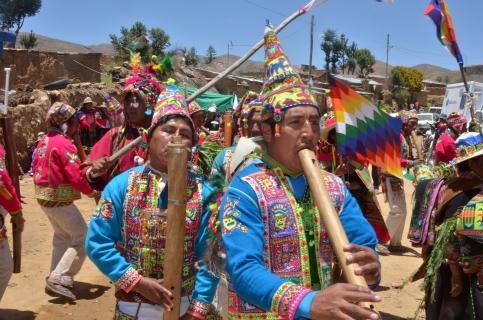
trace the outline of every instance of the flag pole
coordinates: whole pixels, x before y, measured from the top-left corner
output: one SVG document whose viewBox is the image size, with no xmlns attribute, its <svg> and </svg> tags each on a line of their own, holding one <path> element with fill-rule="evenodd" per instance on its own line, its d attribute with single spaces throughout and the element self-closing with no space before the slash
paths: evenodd
<svg viewBox="0 0 483 320">
<path fill-rule="evenodd" d="M 469 86 L 467 81 L 465 72 L 464 67 L 464 63 L 462 62 L 458 62 L 458 63 L 465 88 L 465 92 L 466 92 L 468 98 L 470 99 L 469 104 L 470 113 L 472 121 L 476 121 L 476 119 L 474 109 L 474 105 L 472 97 L 473 96 L 469 89 Z"/>
<path fill-rule="evenodd" d="M 240 58 L 229 67 L 191 95 L 186 99 L 188 103 L 194 100 L 236 69 L 244 62 L 256 53 L 264 44 L 264 38 L 256 44 Z M 320 4 L 327 0 L 311 0 L 303 7 L 297 10 L 279 24 L 274 30 L 275 34 L 277 34 L 289 24 L 299 17 L 310 11 Z M 125 146 L 120 150 L 109 157 L 108 162 L 112 163 L 118 160 L 123 155 L 136 146 L 142 141 L 142 137 L 138 137 Z"/>
</svg>

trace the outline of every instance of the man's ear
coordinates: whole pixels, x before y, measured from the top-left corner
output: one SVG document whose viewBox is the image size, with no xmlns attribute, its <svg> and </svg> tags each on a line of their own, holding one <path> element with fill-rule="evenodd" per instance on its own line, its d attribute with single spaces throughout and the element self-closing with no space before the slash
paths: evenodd
<svg viewBox="0 0 483 320">
<path fill-rule="evenodd" d="M 260 121 L 259 126 L 260 124 L 260 129 L 264 140 L 266 143 L 270 143 L 271 142 L 273 138 L 271 125 L 269 123 L 262 121 Z"/>
</svg>

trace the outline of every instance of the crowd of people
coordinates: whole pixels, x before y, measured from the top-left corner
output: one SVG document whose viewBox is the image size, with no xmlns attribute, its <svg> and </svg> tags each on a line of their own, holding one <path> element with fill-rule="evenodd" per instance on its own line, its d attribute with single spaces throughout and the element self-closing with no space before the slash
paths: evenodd
<svg viewBox="0 0 483 320">
<path fill-rule="evenodd" d="M 85 98 L 79 111 L 65 102 L 54 102 L 47 115 L 48 130 L 36 144 L 32 165 L 35 198 L 54 229 L 52 256 L 45 289 L 49 295 L 75 301 L 75 278 L 87 256 L 115 286 L 116 305 L 114 319 L 161 319 L 163 310 L 173 309 L 172 291 L 164 283 L 166 231 L 166 213 L 169 205 L 167 147 L 175 136 L 192 152 L 188 173 L 181 292 L 181 316 L 185 319 L 205 319 L 212 309 L 231 319 L 379 319 L 377 313 L 357 305 L 361 302 L 377 303 L 382 299 L 374 292 L 381 280 L 380 256 L 405 250 L 401 243 L 410 205 L 406 204 L 404 180 L 372 167 L 372 178 L 369 163 L 361 163 L 338 153 L 335 120 L 330 112 L 321 126 L 320 109 L 311 93 L 291 66 L 273 30 L 268 25 L 265 36 L 266 79 L 260 93 L 248 92 L 233 113 L 234 134 L 226 148 L 223 121 L 216 133 L 208 127 L 214 122 L 196 102 L 187 103 L 182 93 L 162 85 L 147 74 L 134 74 L 126 80 L 120 102 L 109 96 L 99 109 L 91 98 Z M 439 138 L 434 149 L 435 167 L 427 167 L 415 151 L 413 135 L 417 122 L 416 112 L 401 110 L 398 116 L 403 124 L 401 134 L 401 165 L 408 176 L 413 176 L 416 193 L 408 236 L 414 246 L 422 247 L 423 264 L 411 280 L 424 278 L 426 319 L 477 319 L 482 317 L 483 253 L 482 249 L 483 175 L 483 136 L 478 132 L 467 132 L 467 121 L 462 115 L 452 114 L 438 124 Z M 328 230 L 321 218 L 298 155 L 301 149 L 314 150 L 321 165 L 321 174 L 330 199 L 350 242 L 345 248 L 347 263 L 355 265 L 355 273 L 366 280 L 368 287 L 345 283 L 338 268 Z M 5 168 L 1 165 L 0 206 L 0 300 L 13 271 L 4 222 L 7 212 L 11 215 L 14 228 L 23 229 L 21 205 Z M 95 199 L 98 204 L 88 226 L 75 204 L 81 193 Z M 381 184 L 390 209 L 385 220 L 375 193 Z M 113 162 L 108 158 L 141 135 L 143 141 Z M 82 162 L 74 140 L 79 134 L 89 156 Z"/>
</svg>

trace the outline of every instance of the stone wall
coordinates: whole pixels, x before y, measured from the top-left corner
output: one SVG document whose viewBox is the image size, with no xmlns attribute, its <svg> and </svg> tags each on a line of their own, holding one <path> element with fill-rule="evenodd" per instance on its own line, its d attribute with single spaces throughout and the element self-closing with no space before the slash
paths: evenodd
<svg viewBox="0 0 483 320">
<path fill-rule="evenodd" d="M 12 67 L 10 88 L 15 89 L 28 84 L 34 88 L 40 88 L 44 85 L 58 80 L 69 79 L 75 82 L 100 82 L 100 74 L 96 72 L 100 70 L 100 65 L 101 53 L 87 53 L 83 54 L 77 53 L 43 52 L 33 50 L 17 49 L 5 49 L 0 56 L 0 87 L 3 87 L 5 82 L 5 72 L 2 70 L 6 67 Z"/>
<path fill-rule="evenodd" d="M 31 147 L 36 140 L 38 132 L 45 132 L 47 129 L 45 122 L 47 111 L 54 101 L 63 101 L 75 107 L 79 106 L 82 101 L 85 97 L 89 96 L 95 101 L 100 104 L 105 96 L 110 95 L 119 99 L 121 92 L 121 86 L 112 84 L 105 84 L 99 83 L 93 84 L 87 83 L 71 84 L 66 89 L 53 91 L 35 90 L 32 92 L 19 92 L 10 98 L 8 113 L 12 119 L 18 160 L 24 172 L 28 171 L 31 161 Z"/>
</svg>

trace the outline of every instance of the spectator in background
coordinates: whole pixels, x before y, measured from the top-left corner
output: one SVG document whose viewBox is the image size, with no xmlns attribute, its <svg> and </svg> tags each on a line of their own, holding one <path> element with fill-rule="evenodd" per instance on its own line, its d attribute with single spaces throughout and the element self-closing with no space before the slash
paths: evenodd
<svg viewBox="0 0 483 320">
<path fill-rule="evenodd" d="M 437 165 L 441 163 L 448 163 L 456 157 L 456 146 L 455 142 L 459 135 L 466 131 L 467 119 L 461 114 L 454 112 L 449 115 L 447 119 L 447 125 L 442 122 L 438 125 L 439 130 L 445 130 L 440 136 L 437 143 L 435 147 L 435 164 Z"/>
</svg>

